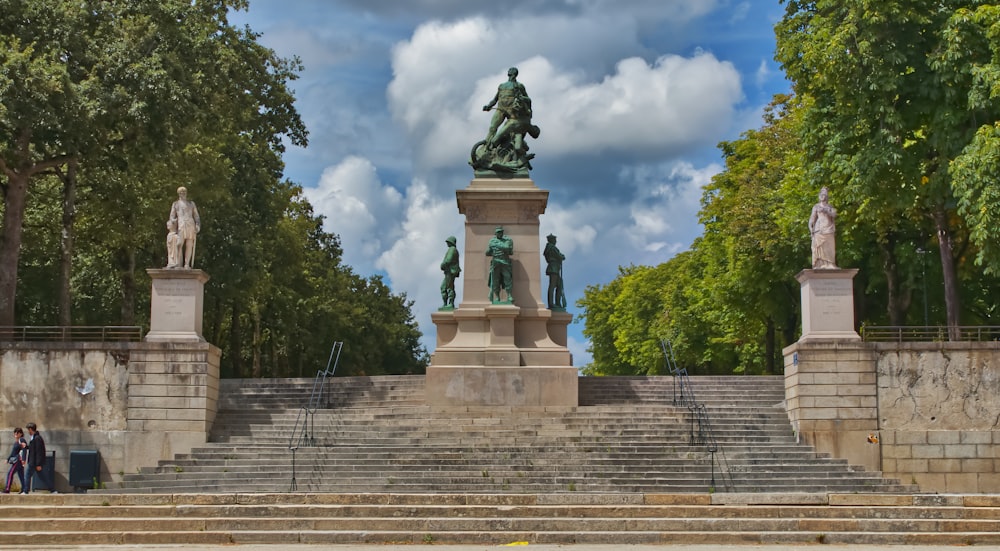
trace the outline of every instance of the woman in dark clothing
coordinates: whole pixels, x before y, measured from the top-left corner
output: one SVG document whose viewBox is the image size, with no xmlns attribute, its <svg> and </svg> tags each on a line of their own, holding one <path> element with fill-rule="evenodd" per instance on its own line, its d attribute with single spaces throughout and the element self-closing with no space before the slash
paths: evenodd
<svg viewBox="0 0 1000 551">
<path fill-rule="evenodd" d="M 25 488 L 24 462 L 27 452 L 27 442 L 24 437 L 23 432 L 21 428 L 15 428 L 14 431 L 15 442 L 8 458 L 9 469 L 7 474 L 3 493 L 10 493 L 15 475 L 19 478 L 21 489 Z"/>
</svg>

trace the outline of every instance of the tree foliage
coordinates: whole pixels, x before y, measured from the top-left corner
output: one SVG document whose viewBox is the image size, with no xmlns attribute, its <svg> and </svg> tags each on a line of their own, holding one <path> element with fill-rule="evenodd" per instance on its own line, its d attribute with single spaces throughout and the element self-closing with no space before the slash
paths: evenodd
<svg viewBox="0 0 1000 551">
<path fill-rule="evenodd" d="M 706 189 L 700 216 L 706 232 L 685 252 L 657 268 L 632 267 L 608 285 L 591 287 L 581 302 L 595 359 L 588 372 L 651 372 L 653 359 L 643 356 L 641 365 L 631 364 L 659 338 L 671 338 L 680 363 L 691 368 L 755 373 L 776 371 L 781 347 L 794 341 L 798 333 L 798 289 L 792 277 L 810 259 L 805 219 L 820 187 L 827 184 L 838 211 L 838 265 L 858 268 L 854 313 L 859 324 L 996 324 L 999 317 L 995 300 L 1000 272 L 1000 234 L 996 222 L 1000 208 L 1000 6 L 972 0 L 785 0 L 786 14 L 776 26 L 777 58 L 793 85 L 794 97 L 777 97 L 765 114 L 763 127 L 719 145 L 727 164 Z M 660 287 L 660 300 L 627 314 L 616 311 L 628 289 L 643 289 L 643 297 L 653 296 L 648 287 Z M 938 271 L 929 258 L 936 251 Z"/>
<path fill-rule="evenodd" d="M 420 372 L 428 361 L 406 297 L 392 293 L 379 277 L 362 278 L 342 264 L 339 238 L 322 230 L 322 222 L 302 196 L 300 186 L 282 179 L 285 144 L 306 145 L 306 134 L 289 85 L 301 68 L 297 59 L 283 59 L 261 45 L 253 31 L 228 24 L 228 11 L 247 7 L 244 0 L 167 0 L 141 3 L 55 0 L 0 0 L 0 167 L 4 197 L 2 242 L 0 246 L 0 325 L 13 324 L 16 303 L 19 324 L 56 324 L 61 318 L 88 325 L 145 324 L 148 319 L 150 281 L 144 268 L 165 265 L 164 222 L 177 186 L 188 186 L 204 218 L 195 261 L 212 275 L 206 287 L 205 335 L 223 348 L 223 373 L 235 376 L 310 376 L 325 365 L 331 343 L 345 340 L 341 374 Z M 60 284 L 60 249 L 71 251 L 70 277 Z M 64 308 L 52 299 L 64 284 L 71 298 Z"/>
</svg>

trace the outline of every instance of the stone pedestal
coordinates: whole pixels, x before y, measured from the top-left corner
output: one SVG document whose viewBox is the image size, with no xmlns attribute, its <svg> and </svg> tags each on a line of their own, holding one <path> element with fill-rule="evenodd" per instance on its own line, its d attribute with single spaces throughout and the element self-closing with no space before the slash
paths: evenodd
<svg viewBox="0 0 1000 551">
<path fill-rule="evenodd" d="M 437 328 L 437 346 L 427 370 L 426 396 L 429 404 L 443 406 L 515 405 L 534 406 L 577 406 L 577 372 L 567 347 L 566 327 L 572 320 L 572 314 L 549 311 L 543 303 L 541 247 L 539 233 L 539 216 L 544 213 L 549 192 L 539 189 L 531 179 L 475 178 L 467 188 L 456 192 L 459 211 L 466 216 L 464 247 L 464 288 L 462 300 L 455 310 L 434 312 L 431 317 Z M 513 239 L 512 270 L 514 304 L 494 306 L 489 299 L 488 275 L 490 258 L 484 254 L 497 226 L 503 226 L 506 235 Z"/>
<path fill-rule="evenodd" d="M 209 280 L 209 276 L 201 270 L 193 269 L 146 269 L 152 280 L 150 330 L 144 339 L 149 342 L 205 342 L 202 332 L 204 284 Z"/>
<path fill-rule="evenodd" d="M 881 470 L 879 448 L 867 440 L 868 434 L 878 434 L 878 393 L 876 385 L 875 355 L 869 346 L 859 340 L 825 341 L 813 340 L 794 344 L 784 349 L 784 370 L 787 413 L 798 438 L 815 447 L 818 452 L 827 453 L 873 471 Z"/>
<path fill-rule="evenodd" d="M 861 340 L 855 329 L 853 295 L 853 278 L 857 275 L 858 269 L 824 269 L 820 270 L 808 269 L 797 274 L 796 279 L 800 282 L 801 288 L 802 318 L 802 335 L 798 342 L 833 339 L 844 340 Z"/>
</svg>

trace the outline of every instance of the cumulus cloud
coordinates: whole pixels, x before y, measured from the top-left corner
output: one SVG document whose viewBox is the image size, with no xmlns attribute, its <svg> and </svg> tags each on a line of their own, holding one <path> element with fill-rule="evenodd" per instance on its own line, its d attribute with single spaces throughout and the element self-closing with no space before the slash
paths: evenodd
<svg viewBox="0 0 1000 551">
<path fill-rule="evenodd" d="M 647 20 L 651 23 L 667 20 L 682 24 L 712 11 L 725 1 L 701 0 L 694 2 L 687 0 L 509 0 L 503 3 L 492 0 L 383 0 L 376 2 L 369 0 L 339 0 L 342 4 L 373 13 L 385 15 L 445 19 L 464 18 L 477 15 L 506 16 L 512 13 L 539 14 L 558 14 L 574 16 L 620 15 L 627 14 L 639 20 Z"/>
<path fill-rule="evenodd" d="M 667 261 L 678 252 L 686 249 L 701 231 L 697 218 L 702 190 L 712 177 L 721 170 L 721 166 L 713 164 L 698 168 L 686 162 L 670 162 L 653 165 L 644 165 L 623 170 L 616 185 L 620 189 L 629 190 L 617 199 L 583 199 L 564 205 L 550 205 L 540 222 L 542 236 L 552 232 L 558 236 L 560 249 L 567 257 L 564 265 L 568 301 L 572 302 L 581 297 L 585 286 L 611 281 L 617 274 L 617 267 L 632 264 L 654 265 Z"/>
<path fill-rule="evenodd" d="M 433 169 L 465 162 L 470 146 L 484 135 L 489 119 L 481 108 L 495 94 L 497 85 L 504 81 L 508 64 L 519 65 L 520 79 L 532 98 L 536 121 L 544 136 L 531 146 L 538 152 L 552 156 L 609 153 L 629 156 L 665 158 L 678 155 L 700 145 L 710 144 L 729 128 L 735 107 L 742 99 L 740 74 L 730 63 L 718 60 L 708 52 L 697 52 L 691 57 L 664 55 L 649 63 L 637 56 L 618 60 L 611 73 L 593 79 L 590 71 L 578 69 L 564 70 L 555 59 L 561 51 L 584 52 L 617 36 L 604 26 L 576 34 L 557 32 L 551 20 L 528 33 L 524 25 L 505 26 L 482 19 L 469 19 L 451 23 L 434 22 L 419 27 L 411 39 L 396 46 L 393 57 L 394 78 L 388 89 L 389 107 L 409 136 L 422 168 Z M 481 76 L 470 89 L 452 74 L 481 75 L 484 67 L 493 67 L 493 72 Z M 543 49 L 533 34 L 545 37 L 559 37 L 560 46 Z M 634 30 L 623 34 L 634 38 Z"/>
<path fill-rule="evenodd" d="M 409 299 L 414 301 L 413 312 L 425 335 L 425 344 L 431 351 L 433 347 L 434 326 L 430 321 L 430 313 L 441 305 L 440 285 L 443 275 L 439 267 L 446 250 L 445 239 L 449 236 L 456 236 L 460 252 L 464 247 L 464 221 L 456 209 L 454 196 L 448 197 L 434 196 L 424 182 L 416 180 L 406 190 L 403 213 L 395 221 L 400 230 L 398 238 L 378 256 L 375 266 L 387 274 L 396 292 L 405 291 Z M 462 294 L 462 278 L 456 280 L 456 290 L 460 301 Z M 459 258 L 463 266 L 466 259 Z"/>
<path fill-rule="evenodd" d="M 315 188 L 304 188 L 304 195 L 314 207 L 316 212 L 325 216 L 324 230 L 340 235 L 346 264 L 356 267 L 361 274 L 369 273 L 375 261 L 401 234 L 402 228 L 391 222 L 401 219 L 405 208 L 404 197 L 395 189 L 380 182 L 375 166 L 367 159 L 359 157 L 349 157 L 340 163 L 325 170 Z"/>
</svg>

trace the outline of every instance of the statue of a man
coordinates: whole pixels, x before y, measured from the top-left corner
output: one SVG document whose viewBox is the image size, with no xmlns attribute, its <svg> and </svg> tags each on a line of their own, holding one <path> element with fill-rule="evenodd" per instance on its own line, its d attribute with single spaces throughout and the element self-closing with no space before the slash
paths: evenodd
<svg viewBox="0 0 1000 551">
<path fill-rule="evenodd" d="M 824 186 L 819 193 L 819 202 L 813 207 L 809 221 L 809 229 L 811 234 L 812 252 L 812 265 L 814 269 L 836 269 L 835 254 L 835 225 L 836 211 L 828 202 L 828 189 Z"/>
<path fill-rule="evenodd" d="M 520 175 L 526 176 L 531 167 L 530 161 L 535 155 L 527 153 L 528 148 L 524 138 L 525 134 L 537 139 L 540 134 L 540 129 L 531 123 L 532 112 L 531 101 L 523 84 L 517 81 L 518 71 L 516 67 L 508 69 L 508 80 L 500 84 L 494 98 L 482 108 L 485 112 L 495 109 L 486 138 L 473 146 L 469 164 L 478 171 Z"/>
<path fill-rule="evenodd" d="M 495 236 L 489 240 L 485 255 L 491 257 L 489 276 L 490 300 L 492 304 L 512 304 L 514 300 L 512 293 L 512 265 L 513 243 L 512 238 L 504 235 L 504 229 L 499 225 L 495 230 Z M 506 300 L 501 301 L 500 296 L 501 288 L 506 292 Z"/>
<path fill-rule="evenodd" d="M 551 234 L 547 236 L 547 243 L 543 251 L 543 255 L 547 263 L 546 272 L 549 278 L 549 282 L 547 296 L 549 309 L 565 311 L 566 303 L 564 292 L 562 272 L 562 264 L 566 257 L 559 250 L 556 245 L 557 237 Z"/>
<path fill-rule="evenodd" d="M 200 231 L 200 217 L 195 203 L 187 199 L 187 190 L 184 186 L 177 188 L 178 198 L 172 205 L 167 223 L 168 232 L 174 227 L 177 235 L 173 240 L 174 244 L 173 265 L 168 264 L 167 268 L 179 268 L 190 269 L 194 267 L 194 258 L 197 235 Z M 168 243 L 170 239 L 168 235 Z"/>
<path fill-rule="evenodd" d="M 508 80 L 500 84 L 494 98 L 482 108 L 487 112 L 496 107 L 486 139 L 487 146 L 493 146 L 503 135 L 498 136 L 497 132 L 501 124 L 507 121 L 514 121 L 523 116 L 531 117 L 531 101 L 523 84 L 517 81 L 518 70 L 515 66 L 508 70 Z M 508 124 L 505 130 L 512 125 Z"/>
<path fill-rule="evenodd" d="M 456 296 L 455 285 L 455 279 L 462 272 L 459 264 L 460 256 L 456 246 L 457 240 L 454 236 L 449 236 L 446 240 L 447 250 L 440 267 L 444 274 L 444 278 L 441 287 L 441 293 L 443 305 L 439 310 L 450 310 L 454 309 Z"/>
</svg>

